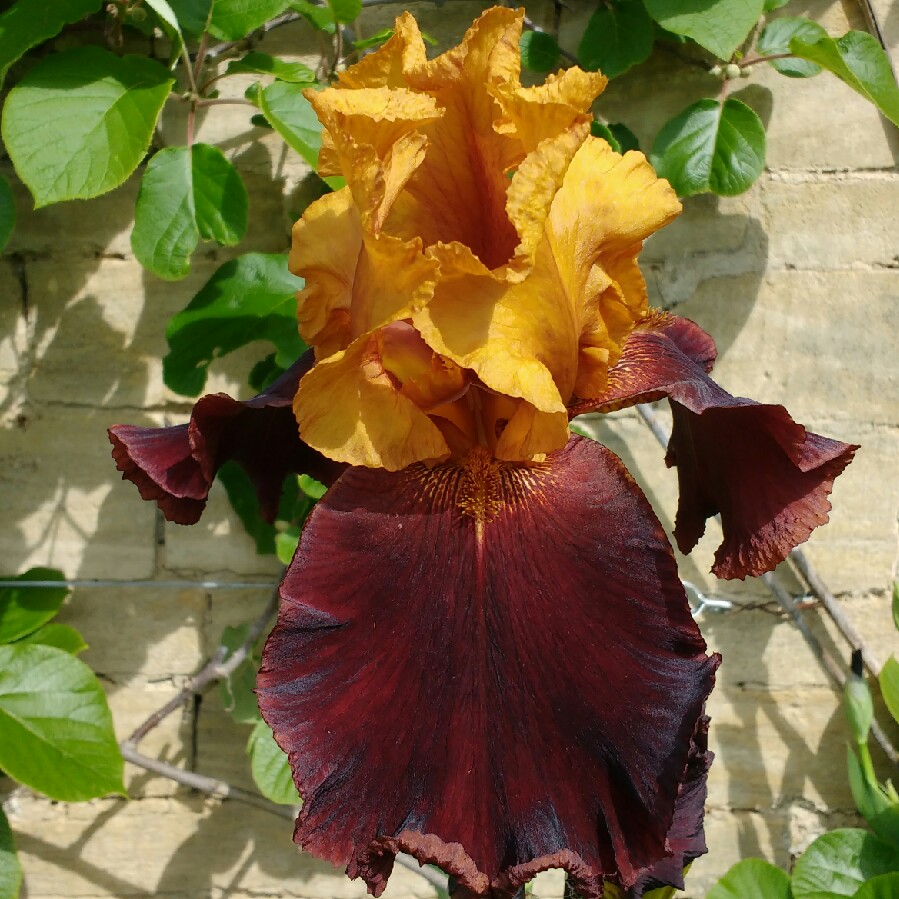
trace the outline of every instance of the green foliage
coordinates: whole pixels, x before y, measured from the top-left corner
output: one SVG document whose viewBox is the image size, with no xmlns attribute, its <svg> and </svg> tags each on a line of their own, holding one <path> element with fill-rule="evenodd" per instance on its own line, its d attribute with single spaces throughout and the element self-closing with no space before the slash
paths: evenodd
<svg viewBox="0 0 899 899">
<path fill-rule="evenodd" d="M 899 894 L 899 874 L 893 873 L 889 873 L 873 878 L 861 886 L 855 895 L 855 899 L 895 899 Z"/>
<path fill-rule="evenodd" d="M 811 844 L 797 861 L 792 874 L 792 890 L 794 899 L 831 899 L 842 896 L 850 897 L 855 895 L 862 884 L 871 877 L 899 870 L 899 855 L 893 847 L 870 832 L 859 829 L 846 828 L 834 830 L 822 835 Z"/>
<path fill-rule="evenodd" d="M 358 17 L 362 10 L 362 0 L 326 0 L 332 12 L 335 20 L 340 23 L 351 23 Z"/>
<path fill-rule="evenodd" d="M 254 724 L 261 720 L 255 694 L 256 672 L 261 662 L 255 647 L 251 651 L 229 676 L 219 682 L 219 695 L 224 707 L 234 721 L 240 724 Z M 246 641 L 250 627 L 245 624 L 236 627 L 228 626 L 223 630 L 220 640 L 220 645 L 226 647 L 227 651 L 223 659 L 225 661 Z"/>
<path fill-rule="evenodd" d="M 381 45 L 391 38 L 395 33 L 393 28 L 386 28 L 377 32 L 369 37 L 352 43 L 353 48 L 360 51 L 377 47 Z"/>
<path fill-rule="evenodd" d="M 208 31 L 215 37 L 225 41 L 239 41 L 271 18 L 286 10 L 288 0 L 212 0 L 211 18 L 209 22 Z"/>
<path fill-rule="evenodd" d="M 299 805 L 300 799 L 292 778 L 287 756 L 276 743 L 269 726 L 260 720 L 253 728 L 247 743 L 247 750 L 250 760 L 253 779 L 262 794 L 274 803 L 288 805 Z"/>
<path fill-rule="evenodd" d="M 88 667 L 68 653 L 49 645 L 0 645 L 0 767 L 17 780 L 57 800 L 80 801 L 112 793 L 124 794 L 122 758 L 113 733 L 111 716 L 100 684 Z"/>
<path fill-rule="evenodd" d="M 274 129 L 278 132 L 287 144 L 293 149 L 315 170 L 321 145 L 321 133 L 322 127 L 309 102 L 303 95 L 298 86 L 278 81 L 255 93 L 255 97 L 260 109 Z"/>
<path fill-rule="evenodd" d="M 170 348 L 163 360 L 164 381 L 173 391 L 190 396 L 199 395 L 205 384 L 208 367 L 214 358 L 227 354 L 253 341 L 266 339 L 276 346 L 276 362 L 285 369 L 306 349 L 297 332 L 295 313 L 295 295 L 303 281 L 287 272 L 286 255 L 253 253 L 241 256 L 222 265 L 183 311 L 170 320 L 166 335 Z"/>
<path fill-rule="evenodd" d="M 0 252 L 5 247 L 15 227 L 16 215 L 15 200 L 9 183 L 6 178 L 0 175 Z"/>
<path fill-rule="evenodd" d="M 544 32 L 530 31 L 523 31 L 520 41 L 520 49 L 523 66 L 532 71 L 542 73 L 548 72 L 556 68 L 559 64 L 560 52 L 557 42 L 553 36 Z"/>
<path fill-rule="evenodd" d="M 763 12 L 763 0 L 643 0 L 651 17 L 668 31 L 690 38 L 722 60 L 728 60 L 747 38 Z"/>
<path fill-rule="evenodd" d="M 8 68 L 28 50 L 57 35 L 65 25 L 76 22 L 99 9 L 103 0 L 23 0 L 18 0 L 0 16 L 0 85 Z"/>
<path fill-rule="evenodd" d="M 71 626 L 55 622 L 52 622 L 44 625 L 28 635 L 20 639 L 16 644 L 39 644 L 54 647 L 74 655 L 78 654 L 88 648 L 81 634 Z"/>
<path fill-rule="evenodd" d="M 22 878 L 22 872 L 17 856 L 12 833 L 2 807 L 0 807 L 0 898 L 5 899 L 14 899 L 18 896 Z"/>
<path fill-rule="evenodd" d="M 762 32 L 758 40 L 757 49 L 760 54 L 770 56 L 789 53 L 791 41 L 795 38 L 807 43 L 813 43 L 827 35 L 826 31 L 817 23 L 804 18 L 778 18 L 770 22 Z M 789 77 L 810 77 L 821 72 L 822 68 L 814 62 L 793 58 L 771 59 L 769 64 L 780 73 Z"/>
<path fill-rule="evenodd" d="M 779 868 L 761 859 L 747 859 L 733 866 L 708 892 L 707 899 L 791 899 L 789 876 Z"/>
<path fill-rule="evenodd" d="M 290 0 L 289 7 L 299 13 L 316 29 L 327 34 L 334 34 L 336 30 L 336 21 L 333 10 L 328 6 L 319 6 L 305 0 Z"/>
<path fill-rule="evenodd" d="M 213 7 L 213 0 L 168 0 L 169 5 L 174 12 L 183 31 L 193 35 L 200 35 L 205 31 L 209 23 Z"/>
<path fill-rule="evenodd" d="M 748 106 L 732 97 L 722 104 L 712 99 L 705 99 L 693 104 L 665 125 L 653 144 L 650 159 L 660 176 L 669 180 L 679 196 L 686 197 L 707 191 L 726 196 L 738 195 L 749 188 L 764 168 L 766 141 L 764 127 L 756 113 Z"/>
<path fill-rule="evenodd" d="M 853 672 L 847 678 L 844 689 L 844 710 L 853 736 L 857 743 L 862 743 L 866 741 L 873 721 L 873 703 L 870 691 L 863 677 Z"/>
<path fill-rule="evenodd" d="M 0 589 L 0 644 L 10 643 L 31 634 L 54 617 L 68 594 L 68 589 L 62 585 L 58 587 L 32 588 L 25 586 L 21 588 L 7 587 Z M 53 569 L 43 568 L 33 568 L 13 579 L 26 584 L 31 581 L 64 581 L 62 573 Z"/>
<path fill-rule="evenodd" d="M 3 110 L 2 137 L 18 174 L 33 193 L 37 207 L 69 199 L 94 197 L 117 187 L 134 171 L 146 152 L 158 115 L 174 81 L 166 68 L 153 60 L 135 56 L 118 57 L 98 47 L 82 47 L 48 57 L 33 68 L 10 93 Z"/>
<path fill-rule="evenodd" d="M 893 76 L 888 57 L 877 39 L 872 35 L 863 32 L 851 31 L 839 39 L 824 37 L 812 43 L 805 42 L 799 37 L 794 37 L 790 42 L 790 50 L 801 58 L 816 63 L 834 74 L 872 103 L 894 124 L 899 126 L 899 89 Z"/>
<path fill-rule="evenodd" d="M 579 62 L 584 68 L 600 71 L 610 78 L 615 78 L 649 57 L 655 40 L 653 22 L 640 0 L 625 0 L 609 5 L 601 5 L 592 15 L 583 34 L 578 51 Z"/>
<path fill-rule="evenodd" d="M 251 51 L 238 60 L 231 61 L 227 68 L 227 74 L 269 74 L 282 81 L 307 85 L 315 82 L 315 73 L 307 66 L 298 62 L 287 62 L 257 51 Z"/>
<path fill-rule="evenodd" d="M 899 661 L 892 655 L 884 665 L 879 677 L 879 684 L 883 698 L 894 720 L 899 721 Z"/>
<path fill-rule="evenodd" d="M 218 148 L 205 144 L 164 149 L 151 158 L 142 180 L 135 211 L 135 223 L 131 239 L 132 248 L 138 260 L 148 269 L 161 278 L 172 280 L 184 277 L 190 270 L 190 257 L 198 245 L 200 237 L 228 246 L 238 243 L 247 229 L 248 197 L 240 176 Z"/>
</svg>

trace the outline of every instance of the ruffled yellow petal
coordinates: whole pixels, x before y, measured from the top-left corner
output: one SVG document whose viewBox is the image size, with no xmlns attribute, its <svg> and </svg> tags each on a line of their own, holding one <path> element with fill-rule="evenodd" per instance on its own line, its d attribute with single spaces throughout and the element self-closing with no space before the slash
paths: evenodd
<svg viewBox="0 0 899 899">
<path fill-rule="evenodd" d="M 329 458 L 355 465 L 398 470 L 415 462 L 441 459 L 449 454 L 449 449 L 440 431 L 414 402 L 401 392 L 395 379 L 385 370 L 379 353 L 377 335 L 369 334 L 357 340 L 347 348 L 320 362 L 302 379 L 294 403 L 294 412 L 299 424 L 300 436 L 306 443 Z"/>
<path fill-rule="evenodd" d="M 549 75 L 543 85 L 524 87 L 512 82 L 489 87 L 503 112 L 494 127 L 498 132 L 516 137 L 529 153 L 543 141 L 569 128 L 575 124 L 589 120 L 589 110 L 596 97 L 603 91 L 609 79 L 597 72 L 585 72 L 575 66 L 557 75 Z"/>
<path fill-rule="evenodd" d="M 426 63 L 426 48 L 416 21 L 409 12 L 404 12 L 396 21 L 393 36 L 378 49 L 339 75 L 338 84 L 343 88 L 387 87 L 394 88 L 407 86 L 405 71 Z"/>
<path fill-rule="evenodd" d="M 390 322 L 410 317 L 413 309 L 427 302 L 432 294 L 438 263 L 423 256 L 419 242 L 403 242 L 387 235 L 374 235 L 364 232 L 349 188 L 344 188 L 317 201 L 308 208 L 303 218 L 294 225 L 292 246 L 288 264 L 291 271 L 305 279 L 305 285 L 298 295 L 298 315 L 300 332 L 306 342 L 315 347 L 320 359 L 345 348 L 358 337 Z"/>
</svg>

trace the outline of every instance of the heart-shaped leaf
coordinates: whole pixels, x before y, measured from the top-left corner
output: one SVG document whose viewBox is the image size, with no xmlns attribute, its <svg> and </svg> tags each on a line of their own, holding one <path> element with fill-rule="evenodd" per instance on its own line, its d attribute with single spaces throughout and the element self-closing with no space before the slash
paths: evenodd
<svg viewBox="0 0 899 899">
<path fill-rule="evenodd" d="M 668 31 L 688 37 L 723 60 L 728 60 L 745 40 L 762 15 L 764 0 L 644 0 L 646 8 L 652 18 Z"/>
<path fill-rule="evenodd" d="M 134 171 L 146 152 L 160 111 L 174 81 L 168 69 L 153 60 L 136 56 L 118 57 L 102 48 L 90 46 L 51 55 L 37 64 L 9 94 L 3 112 L 2 137 L 18 174 L 33 193 L 37 208 L 68 199 L 95 197 L 117 187 Z"/>
<path fill-rule="evenodd" d="M 807 43 L 813 43 L 823 37 L 827 37 L 826 31 L 817 23 L 808 19 L 787 17 L 775 19 L 770 22 L 761 33 L 757 46 L 759 54 L 769 56 L 790 53 L 790 42 L 795 38 Z M 821 66 L 809 61 L 795 58 L 771 59 L 769 64 L 779 72 L 789 77 L 809 77 L 822 72 Z"/>
<path fill-rule="evenodd" d="M 790 49 L 795 55 L 819 65 L 831 72 L 875 105 L 891 121 L 899 127 L 899 88 L 893 76 L 888 57 L 879 42 L 874 36 L 864 32 L 852 31 L 835 40 L 826 36 L 810 44 L 796 36 L 790 42 Z"/>
<path fill-rule="evenodd" d="M 88 667 L 68 653 L 52 647 L 37 645 L 0 645 L 0 766 L 15 779 L 53 799 L 65 801 L 80 801 L 113 793 L 124 794 L 123 763 L 113 732 L 111 715 L 101 686 Z"/>
<path fill-rule="evenodd" d="M 248 199 L 246 190 L 238 173 L 218 148 L 203 144 L 196 144 L 192 147 L 167 148 L 156 154 L 150 161 L 142 180 L 135 211 L 135 222 L 131 240 L 132 249 L 140 262 L 160 277 L 171 280 L 183 277 L 189 272 L 191 255 L 197 247 L 200 237 L 228 246 L 237 244 L 247 229 Z"/>
<path fill-rule="evenodd" d="M 287 805 L 299 805 L 300 799 L 293 781 L 287 755 L 278 746 L 268 725 L 261 721 L 254 726 L 248 741 L 247 750 L 250 759 L 252 776 L 261 793 L 272 802 Z"/>
<path fill-rule="evenodd" d="M 601 5 L 590 18 L 579 45 L 578 56 L 580 63 L 584 68 L 600 71 L 609 78 L 614 78 L 624 73 L 633 66 L 646 60 L 651 53 L 655 38 L 654 25 L 642 2 L 624 2 L 611 5 Z"/>
</svg>

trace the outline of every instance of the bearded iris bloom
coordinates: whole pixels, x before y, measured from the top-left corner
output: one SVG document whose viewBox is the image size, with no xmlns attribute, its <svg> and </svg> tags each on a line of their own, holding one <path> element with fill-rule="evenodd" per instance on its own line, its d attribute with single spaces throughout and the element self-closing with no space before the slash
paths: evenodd
<svg viewBox="0 0 899 899">
<path fill-rule="evenodd" d="M 681 885 L 683 865 L 703 852 L 702 813 L 708 764 L 704 708 L 717 668 L 690 614 L 669 542 L 647 501 L 618 458 L 601 444 L 569 434 L 569 418 L 668 397 L 675 423 L 666 462 L 677 467 L 680 493 L 674 536 L 682 551 L 693 549 L 709 517 L 720 513 L 724 534 L 713 569 L 720 577 L 740 578 L 770 570 L 827 518 L 829 491 L 856 448 L 809 433 L 780 407 L 732 397 L 709 379 L 715 344 L 696 324 L 651 309 L 636 258 L 646 238 L 680 212 L 676 195 L 638 152 L 620 155 L 590 133 L 590 108 L 606 79 L 573 67 L 535 88 L 519 84 L 520 13 L 498 8 L 484 13 L 457 47 L 430 61 L 413 17 L 403 14 L 389 43 L 342 74 L 334 87 L 308 95 L 324 127 L 320 174 L 344 176 L 347 186 L 313 203 L 295 227 L 290 267 L 306 281 L 299 295 L 299 331 L 315 351 L 264 393 L 243 405 L 220 395 L 199 401 L 189 425 L 176 429 L 111 428 L 117 464 L 173 521 L 197 520 L 217 466 L 230 457 L 244 464 L 271 516 L 286 471 L 311 471 L 332 485 L 306 524 L 295 557 L 282 583 L 280 616 L 265 648 L 258 684 L 260 709 L 290 761 L 303 802 L 295 841 L 382 892 L 399 850 L 448 870 L 468 895 L 505 897 L 546 867 L 564 867 L 581 896 L 598 899 L 607 880 L 633 897 L 658 884 Z"/>
</svg>

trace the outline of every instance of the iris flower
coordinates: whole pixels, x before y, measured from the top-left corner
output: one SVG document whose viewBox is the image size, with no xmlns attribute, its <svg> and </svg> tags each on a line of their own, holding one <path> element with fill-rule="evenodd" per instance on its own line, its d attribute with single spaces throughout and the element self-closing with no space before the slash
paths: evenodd
<svg viewBox="0 0 899 899">
<path fill-rule="evenodd" d="M 707 518 L 720 513 L 724 536 L 712 570 L 722 578 L 741 578 L 770 570 L 828 517 L 828 493 L 856 448 L 809 433 L 780 407 L 732 397 L 709 379 L 715 344 L 695 323 L 650 309 L 637 258 L 644 240 L 680 212 L 675 194 L 637 151 L 620 155 L 590 133 L 590 108 L 607 79 L 572 67 L 534 88 L 519 83 L 521 13 L 495 7 L 478 18 L 460 45 L 430 61 L 412 15 L 398 18 L 394 37 L 325 90 L 307 93 L 324 127 L 319 173 L 344 176 L 347 186 L 312 203 L 294 229 L 290 269 L 306 280 L 299 297 L 299 332 L 314 351 L 267 391 L 245 404 L 220 395 L 202 399 L 181 429 L 111 428 L 117 466 L 174 521 L 196 521 L 218 465 L 236 457 L 255 481 L 263 509 L 273 516 L 285 472 L 311 471 L 332 485 L 308 520 L 281 589 L 281 613 L 265 648 L 258 684 L 260 710 L 287 754 L 303 801 L 295 841 L 364 881 L 379 896 L 400 850 L 451 872 L 464 895 L 506 897 L 542 869 L 563 867 L 581 896 L 598 899 L 606 880 L 633 897 L 658 884 L 680 885 L 683 866 L 703 851 L 702 812 L 708 763 L 704 709 L 717 665 L 692 618 L 670 544 L 651 507 L 620 460 L 602 444 L 569 434 L 570 417 L 668 398 L 675 422 L 666 462 L 677 467 L 680 495 L 674 538 L 685 553 L 697 543 Z"/>
</svg>

